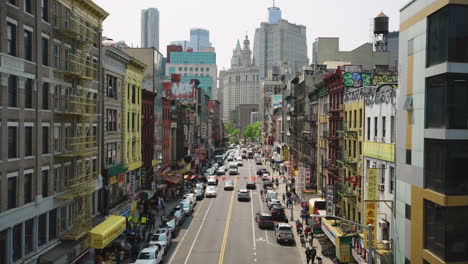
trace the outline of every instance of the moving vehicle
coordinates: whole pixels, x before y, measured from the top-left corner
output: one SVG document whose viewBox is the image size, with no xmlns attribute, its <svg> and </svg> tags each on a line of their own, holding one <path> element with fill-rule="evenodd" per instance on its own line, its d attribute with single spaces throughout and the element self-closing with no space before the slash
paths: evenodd
<svg viewBox="0 0 468 264">
<path fill-rule="evenodd" d="M 256 165 L 262 165 L 262 161 L 260 157 L 256 157 L 258 158 L 255 158 Z"/>
<path fill-rule="evenodd" d="M 272 209 L 270 208 L 274 205 L 281 205 L 281 202 L 279 200 L 272 198 L 267 198 L 267 203 L 268 209 Z"/>
<path fill-rule="evenodd" d="M 264 172 L 267 172 L 267 169 L 265 168 L 259 168 L 257 171 L 257 175 L 260 176 L 262 176 Z"/>
<path fill-rule="evenodd" d="M 216 172 L 217 175 L 225 175 L 226 170 L 225 166 L 222 166 L 218 168 Z"/>
<path fill-rule="evenodd" d="M 242 159 L 247 159 L 247 156 L 244 152 L 241 156 Z"/>
<path fill-rule="evenodd" d="M 278 243 L 294 243 L 294 235 L 292 229 L 290 225 L 285 223 L 276 223 L 275 226 L 275 233 L 276 239 Z"/>
<path fill-rule="evenodd" d="M 216 187 L 212 186 L 208 186 L 206 190 L 205 196 L 208 198 L 209 197 L 217 197 L 217 192 Z"/>
<path fill-rule="evenodd" d="M 271 181 L 264 181 L 263 184 L 263 189 L 273 188 L 273 182 Z"/>
<path fill-rule="evenodd" d="M 232 181 L 226 181 L 224 186 L 224 190 L 232 190 L 234 189 L 234 185 Z"/>
<path fill-rule="evenodd" d="M 267 190 L 266 195 L 265 195 L 267 200 L 270 199 L 277 199 L 277 194 L 276 192 L 271 190 Z"/>
<path fill-rule="evenodd" d="M 214 186 L 212 185 L 216 186 L 218 183 L 218 181 L 217 180 L 213 178 L 209 178 L 207 182 L 208 186 Z"/>
<path fill-rule="evenodd" d="M 266 228 L 270 229 L 274 228 L 275 223 L 273 221 L 271 213 L 265 212 L 257 212 L 256 214 L 255 221 L 256 221 L 259 228 L 262 229 Z"/>
<path fill-rule="evenodd" d="M 222 166 L 224 163 L 224 155 L 218 155 L 214 157 L 214 161 L 220 166 Z"/>
<path fill-rule="evenodd" d="M 134 264 L 159 264 L 163 262 L 163 258 L 164 250 L 162 250 L 161 246 L 157 245 L 159 246 L 153 246 L 146 248 L 142 249 L 137 258 Z"/>
<path fill-rule="evenodd" d="M 233 162 L 234 163 L 230 163 L 229 166 L 229 175 L 237 175 L 238 173 L 238 164 Z"/>
<path fill-rule="evenodd" d="M 229 155 L 227 159 L 227 161 L 233 161 L 234 159 L 235 158 L 231 155 Z"/>
<path fill-rule="evenodd" d="M 249 153 L 248 151 L 248 157 L 249 159 L 253 159 L 254 155 L 254 153 L 250 151 Z"/>
<path fill-rule="evenodd" d="M 285 208 L 281 205 L 274 205 L 270 208 L 270 212 L 274 221 L 278 221 L 288 223 L 288 220 L 285 212 Z"/>
<path fill-rule="evenodd" d="M 150 247 L 151 246 L 160 245 L 165 254 L 168 250 L 171 245 L 172 241 L 172 235 L 170 229 L 167 227 L 163 227 L 165 228 L 160 228 L 155 231 L 152 236 L 149 242 Z"/>
<path fill-rule="evenodd" d="M 203 189 L 195 189 L 194 191 L 196 199 L 196 200 L 200 200 L 204 199 L 205 195 L 205 193 Z"/>
<path fill-rule="evenodd" d="M 255 182 L 252 181 L 248 181 L 246 184 L 246 189 L 256 189 L 256 185 Z"/>
<path fill-rule="evenodd" d="M 184 210 L 185 215 L 191 215 L 193 213 L 193 209 L 194 209 L 192 204 L 191 202 L 187 200 L 184 200 L 179 203 L 182 205 L 182 209 Z"/>
<path fill-rule="evenodd" d="M 206 187 L 204 183 L 196 183 L 195 188 L 198 189 L 203 189 L 203 191 Z"/>
<path fill-rule="evenodd" d="M 240 189 L 238 192 L 238 201 L 250 201 L 250 194 L 249 190 L 245 189 Z"/>
<path fill-rule="evenodd" d="M 243 162 L 242 157 L 238 156 L 236 159 L 237 165 L 239 166 L 243 166 Z"/>
<path fill-rule="evenodd" d="M 269 172 L 264 172 L 262 175 L 262 180 L 265 180 L 263 181 L 267 180 L 271 180 L 271 177 Z"/>
</svg>

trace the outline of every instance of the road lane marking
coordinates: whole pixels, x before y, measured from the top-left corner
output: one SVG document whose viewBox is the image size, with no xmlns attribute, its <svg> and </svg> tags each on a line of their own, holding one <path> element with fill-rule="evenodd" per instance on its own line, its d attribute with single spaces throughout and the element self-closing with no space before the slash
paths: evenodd
<svg viewBox="0 0 468 264">
<path fill-rule="evenodd" d="M 189 258 L 194 246 L 197 239 L 199 235 L 204 223 L 205 223 L 208 213 L 211 207 L 213 202 L 216 199 L 212 199 L 208 208 L 201 223 L 194 239 L 193 240 L 193 241 L 187 256 L 184 262 L 184 264 L 187 264 Z"/>
<path fill-rule="evenodd" d="M 256 250 L 256 241 L 255 236 L 256 238 L 255 231 L 255 223 L 254 219 L 255 217 L 253 209 L 253 201 L 250 202 L 251 206 L 252 220 L 253 242 L 253 249 Z M 251 179 L 251 175 L 250 162 L 249 164 L 249 175 Z"/>
<path fill-rule="evenodd" d="M 231 197 L 230 205 L 229 208 L 226 222 L 224 235 L 223 238 L 220 254 L 218 264 L 222 264 L 224 260 L 224 257 L 227 240 L 228 235 L 229 231 L 230 219 L 232 214 L 232 210 L 234 197 L 235 192 L 232 192 Z M 236 177 L 234 184 L 235 187 L 236 185 L 237 179 Z"/>
<path fill-rule="evenodd" d="M 197 210 L 193 216 L 192 221 L 186 230 L 182 230 L 185 231 L 183 236 L 181 240 L 178 244 L 169 261 L 168 264 L 171 264 L 174 258 L 177 254 L 178 250 L 183 242 L 189 230 L 191 225 L 198 213 L 201 209 L 202 205 L 205 203 L 205 199 L 204 198 L 200 205 L 198 210 Z"/>
</svg>

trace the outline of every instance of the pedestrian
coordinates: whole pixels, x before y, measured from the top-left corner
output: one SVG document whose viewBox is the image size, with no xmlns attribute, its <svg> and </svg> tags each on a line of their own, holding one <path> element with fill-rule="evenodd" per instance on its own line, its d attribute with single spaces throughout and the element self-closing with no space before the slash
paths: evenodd
<svg viewBox="0 0 468 264">
<path fill-rule="evenodd" d="M 283 203 L 285 203 L 285 194 L 283 192 L 282 199 Z"/>
<path fill-rule="evenodd" d="M 312 253 L 310 248 L 308 246 L 305 251 L 306 258 L 307 262 L 307 264 L 309 264 L 311 260 L 311 253 Z"/>
<path fill-rule="evenodd" d="M 316 251 L 315 247 L 312 247 L 311 252 L 311 263 L 314 264 L 315 259 L 316 255 Z"/>
<path fill-rule="evenodd" d="M 309 225 L 308 224 L 304 230 L 306 240 L 307 239 L 308 239 L 309 234 L 311 233 L 311 229 Z"/>
</svg>

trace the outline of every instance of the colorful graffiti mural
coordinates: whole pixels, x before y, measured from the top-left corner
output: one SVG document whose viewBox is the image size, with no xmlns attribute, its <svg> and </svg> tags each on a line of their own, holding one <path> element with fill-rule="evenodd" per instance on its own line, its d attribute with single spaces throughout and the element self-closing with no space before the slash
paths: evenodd
<svg viewBox="0 0 468 264">
<path fill-rule="evenodd" d="M 392 83 L 397 83 L 398 79 L 397 75 L 389 74 L 377 74 L 362 72 L 344 72 L 342 76 L 343 78 L 344 86 L 347 87 L 359 88 L 359 87 L 375 85 L 385 84 Z"/>
<path fill-rule="evenodd" d="M 194 93 L 195 89 L 198 85 L 198 81 L 194 79 L 193 79 L 189 81 L 191 82 L 167 82 L 163 83 L 163 92 L 165 97 L 167 98 L 176 99 L 181 101 L 185 103 L 192 103 L 194 100 Z"/>
</svg>

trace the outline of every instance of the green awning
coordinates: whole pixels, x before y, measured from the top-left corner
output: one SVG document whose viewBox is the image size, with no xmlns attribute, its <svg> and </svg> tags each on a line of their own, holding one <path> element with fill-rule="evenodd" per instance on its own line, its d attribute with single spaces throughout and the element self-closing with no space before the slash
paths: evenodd
<svg viewBox="0 0 468 264">
<path fill-rule="evenodd" d="M 109 177 L 112 177 L 118 175 L 119 173 L 123 173 L 125 170 L 125 169 L 122 164 L 117 164 L 109 166 L 107 168 L 109 172 Z"/>
</svg>

